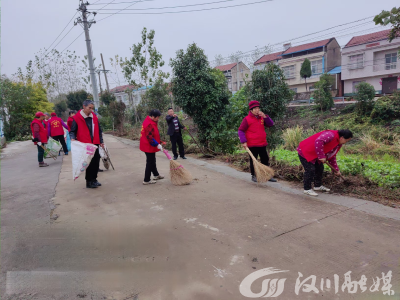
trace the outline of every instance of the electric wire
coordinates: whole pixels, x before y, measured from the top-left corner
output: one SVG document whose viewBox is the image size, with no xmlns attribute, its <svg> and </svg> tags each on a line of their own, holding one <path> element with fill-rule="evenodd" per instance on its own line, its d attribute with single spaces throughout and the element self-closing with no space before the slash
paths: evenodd
<svg viewBox="0 0 400 300">
<path fill-rule="evenodd" d="M 150 10 L 165 9 L 174 8 L 189 7 L 198 6 L 216 4 L 218 3 L 231 2 L 235 0 L 224 0 L 222 1 L 218 1 L 205 3 L 186 5 L 177 6 L 165 7 L 151 8 L 133 9 L 124 9 L 127 10 Z M 119 9 L 112 8 L 109 8 L 105 9 L 98 9 L 101 10 L 117 10 Z"/>
<path fill-rule="evenodd" d="M 97 21 L 98 22 L 99 22 L 108 18 L 116 14 L 117 14 L 122 11 L 138 3 L 143 1 L 144 0 L 141 0 L 137 1 L 123 9 L 120 10 L 115 13 L 112 14 Z"/>
</svg>

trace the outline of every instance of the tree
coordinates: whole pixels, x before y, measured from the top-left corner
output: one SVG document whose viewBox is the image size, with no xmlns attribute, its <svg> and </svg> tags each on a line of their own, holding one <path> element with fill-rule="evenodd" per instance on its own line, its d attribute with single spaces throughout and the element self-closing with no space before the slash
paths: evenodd
<svg viewBox="0 0 400 300">
<path fill-rule="evenodd" d="M 64 112 L 68 109 L 66 101 L 60 101 L 56 103 L 54 109 L 56 114 L 61 117 Z"/>
<path fill-rule="evenodd" d="M 384 10 L 379 14 L 375 16 L 373 21 L 374 21 L 376 25 L 382 25 L 387 26 L 385 25 L 392 24 L 392 28 L 388 36 L 390 43 L 395 38 L 400 36 L 400 7 L 396 8 L 397 7 L 393 7 L 391 11 L 386 11 Z"/>
<path fill-rule="evenodd" d="M 326 73 L 320 76 L 320 80 L 314 85 L 315 90 L 312 95 L 315 99 L 315 104 L 322 110 L 320 111 L 331 109 L 334 105 L 334 103 L 331 91 L 331 89 L 333 78 L 328 74 Z"/>
<path fill-rule="evenodd" d="M 273 150 L 281 141 L 281 128 L 276 123 L 284 117 L 288 103 L 292 100 L 293 94 L 285 80 L 283 70 L 278 66 L 274 64 L 267 64 L 264 70 L 255 70 L 252 75 L 252 82 L 248 85 L 249 92 L 248 92 L 250 100 L 256 100 L 260 102 L 260 110 L 271 117 L 274 121 L 276 125 L 268 129 L 268 147 Z"/>
<path fill-rule="evenodd" d="M 72 92 L 68 93 L 66 97 L 67 97 L 67 104 L 69 109 L 74 110 L 80 110 L 82 107 L 83 102 L 88 99 L 90 95 L 84 90 L 79 90 L 81 91 Z"/>
<path fill-rule="evenodd" d="M 116 98 L 114 94 L 107 91 L 105 91 L 100 97 L 100 99 L 101 103 L 102 103 L 107 106 L 108 106 L 112 103 L 110 102 L 116 101 Z"/>
<path fill-rule="evenodd" d="M 307 84 L 306 79 L 310 77 L 311 77 L 312 73 L 311 67 L 311 63 L 310 63 L 309 59 L 306 58 L 303 63 L 301 67 L 300 74 L 301 77 L 304 78 L 306 85 L 306 92 L 307 90 Z"/>
<path fill-rule="evenodd" d="M 146 107 L 146 111 L 150 111 L 152 109 L 157 109 L 164 113 L 167 109 L 167 108 L 171 106 L 171 99 L 169 96 L 169 90 L 168 83 L 164 83 L 163 78 L 159 77 L 161 78 L 156 79 L 155 84 L 149 89 L 145 93 L 142 97 L 141 103 L 139 105 L 143 107 Z"/>
<path fill-rule="evenodd" d="M 201 143 L 217 145 L 222 148 L 223 144 L 219 138 L 224 134 L 223 130 L 218 130 L 218 126 L 222 120 L 226 112 L 227 105 L 229 102 L 230 93 L 228 90 L 225 77 L 221 71 L 211 68 L 204 51 L 195 44 L 190 44 L 186 51 L 182 50 L 177 51 L 176 58 L 172 59 L 170 64 L 173 70 L 172 90 L 176 104 L 182 108 L 194 121 L 197 125 L 199 130 L 199 139 Z"/>
<path fill-rule="evenodd" d="M 121 101 L 112 101 L 109 106 L 109 113 L 113 120 L 115 126 L 119 132 L 120 136 L 124 134 L 124 129 L 125 113 L 126 105 Z"/>
<path fill-rule="evenodd" d="M 356 111 L 359 116 L 369 115 L 371 112 L 373 108 L 374 104 L 373 100 L 375 96 L 375 89 L 371 84 L 364 82 L 360 82 L 356 87 L 357 92 L 356 93 L 355 97 L 354 97 L 357 102 L 356 107 Z"/>
<path fill-rule="evenodd" d="M 124 76 L 130 85 L 139 86 L 137 87 L 152 85 L 158 77 L 168 78 L 169 74 L 158 69 L 165 65 L 161 55 L 154 46 L 154 42 L 155 30 L 150 30 L 149 34 L 145 26 L 142 31 L 142 41 L 137 44 L 134 44 L 130 49 L 132 52 L 132 57 L 129 59 L 125 58 L 122 64 Z"/>
</svg>

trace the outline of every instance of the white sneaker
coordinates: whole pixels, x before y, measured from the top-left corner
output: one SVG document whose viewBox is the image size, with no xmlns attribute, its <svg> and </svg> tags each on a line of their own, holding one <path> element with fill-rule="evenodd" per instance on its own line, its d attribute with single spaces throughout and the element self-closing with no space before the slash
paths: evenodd
<svg viewBox="0 0 400 300">
<path fill-rule="evenodd" d="M 317 196 L 319 195 L 312 190 L 304 190 L 304 194 L 312 196 Z"/>
<path fill-rule="evenodd" d="M 153 177 L 153 180 L 159 180 L 164 179 L 164 176 L 160 175 Z"/>
<path fill-rule="evenodd" d="M 322 184 L 320 187 L 314 187 L 314 190 L 317 191 L 330 192 L 330 189 L 326 187 L 325 188 Z"/>
<path fill-rule="evenodd" d="M 154 184 L 158 182 L 157 181 L 151 180 L 148 182 L 143 182 L 143 186 L 144 185 Z"/>
</svg>

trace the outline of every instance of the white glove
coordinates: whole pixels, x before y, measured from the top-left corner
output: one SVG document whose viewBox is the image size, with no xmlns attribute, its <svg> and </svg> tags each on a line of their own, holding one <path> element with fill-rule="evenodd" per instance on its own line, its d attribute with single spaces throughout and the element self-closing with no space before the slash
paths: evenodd
<svg viewBox="0 0 400 300">
<path fill-rule="evenodd" d="M 37 145 L 40 146 L 43 144 L 41 142 L 37 142 Z"/>
<path fill-rule="evenodd" d="M 162 148 L 161 144 L 158 144 L 157 147 L 161 152 L 163 148 Z"/>
</svg>

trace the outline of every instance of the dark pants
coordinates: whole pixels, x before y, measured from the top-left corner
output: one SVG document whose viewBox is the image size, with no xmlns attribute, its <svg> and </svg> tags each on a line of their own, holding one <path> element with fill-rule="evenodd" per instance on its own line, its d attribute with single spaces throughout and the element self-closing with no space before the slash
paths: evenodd
<svg viewBox="0 0 400 300">
<path fill-rule="evenodd" d="M 38 162 L 41 163 L 43 162 L 44 154 L 44 148 L 43 150 L 42 146 L 37 145 L 38 151 Z"/>
<path fill-rule="evenodd" d="M 97 179 L 98 171 L 99 167 L 100 157 L 99 151 L 97 148 L 96 151 L 89 165 L 86 170 L 86 175 L 85 177 L 86 181 L 90 182 L 98 180 Z"/>
<path fill-rule="evenodd" d="M 324 167 L 323 163 L 322 163 L 317 160 L 314 164 L 310 162 L 309 162 L 303 157 L 299 155 L 300 161 L 302 164 L 305 170 L 304 177 L 304 190 L 310 190 L 312 187 L 312 182 L 314 182 L 314 187 L 320 187 L 322 184 L 322 182 Z"/>
<path fill-rule="evenodd" d="M 252 153 L 256 159 L 260 156 L 261 163 L 265 165 L 269 166 L 269 158 L 268 154 L 266 150 L 266 146 L 262 147 L 249 147 L 249 149 Z M 251 157 L 250 158 L 250 165 L 251 175 L 255 176 L 254 166 Z"/>
<path fill-rule="evenodd" d="M 68 153 L 68 149 L 65 141 L 64 135 L 59 135 L 57 136 L 56 136 L 51 137 L 55 140 L 60 142 L 62 146 L 64 153 Z"/>
<path fill-rule="evenodd" d="M 180 132 L 174 132 L 174 133 L 170 138 L 172 146 L 172 150 L 174 157 L 178 157 L 178 155 L 176 145 L 178 142 L 179 150 L 179 155 L 182 157 L 184 157 L 184 148 L 182 136 Z"/>
<path fill-rule="evenodd" d="M 151 177 L 151 173 L 153 173 L 153 176 L 158 176 L 159 174 L 157 170 L 156 163 L 156 153 L 149 153 L 145 152 L 146 156 L 146 165 L 144 181 L 147 182 L 149 182 Z"/>
</svg>

